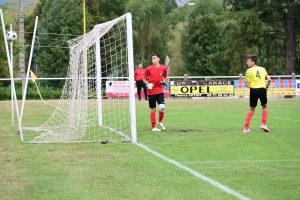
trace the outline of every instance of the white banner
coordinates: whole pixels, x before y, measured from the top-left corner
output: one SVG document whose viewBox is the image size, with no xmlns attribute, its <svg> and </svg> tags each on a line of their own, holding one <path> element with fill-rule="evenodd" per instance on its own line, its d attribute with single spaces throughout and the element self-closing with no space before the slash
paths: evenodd
<svg viewBox="0 0 300 200">
<path fill-rule="evenodd" d="M 297 79 L 296 82 L 296 95 L 300 95 L 300 80 Z"/>
<path fill-rule="evenodd" d="M 129 97 L 129 91 L 130 93 L 129 85 L 129 81 L 106 81 L 106 97 Z"/>
</svg>

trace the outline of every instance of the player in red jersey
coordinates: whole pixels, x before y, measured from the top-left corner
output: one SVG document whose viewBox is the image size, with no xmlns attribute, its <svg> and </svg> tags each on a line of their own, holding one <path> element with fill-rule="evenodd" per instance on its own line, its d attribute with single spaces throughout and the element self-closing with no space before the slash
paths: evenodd
<svg viewBox="0 0 300 200">
<path fill-rule="evenodd" d="M 149 102 L 149 106 L 151 110 L 150 113 L 150 119 L 152 127 L 152 131 L 159 132 L 157 131 L 165 130 L 165 128 L 162 122 L 162 121 L 164 117 L 165 110 L 164 91 L 163 86 L 166 85 L 167 71 L 167 67 L 159 63 L 161 57 L 157 54 L 153 54 L 152 57 L 152 65 L 148 66 L 145 71 L 144 83 L 146 84 L 147 88 Z M 159 117 L 157 122 L 156 120 L 156 103 L 158 104 L 159 110 Z M 158 129 L 156 126 L 157 123 L 159 125 L 161 129 Z"/>
<path fill-rule="evenodd" d="M 136 84 L 138 96 L 139 100 L 141 100 L 141 90 L 143 87 L 145 98 L 146 101 L 147 99 L 147 91 L 145 83 L 143 81 L 145 73 L 145 69 L 143 69 L 143 65 L 141 64 L 139 64 L 138 67 L 139 68 L 135 70 L 134 75 L 136 80 Z"/>
</svg>

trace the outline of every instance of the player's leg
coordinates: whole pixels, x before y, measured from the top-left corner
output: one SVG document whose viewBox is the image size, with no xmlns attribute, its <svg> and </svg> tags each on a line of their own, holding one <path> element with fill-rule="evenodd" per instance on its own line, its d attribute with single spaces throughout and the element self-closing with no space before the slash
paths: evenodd
<svg viewBox="0 0 300 200">
<path fill-rule="evenodd" d="M 156 95 L 150 95 L 148 96 L 149 102 L 148 100 L 149 104 L 149 108 L 151 109 L 150 112 L 150 120 L 152 128 L 152 131 L 157 132 L 162 130 L 156 128 Z"/>
<path fill-rule="evenodd" d="M 266 125 L 268 115 L 267 104 L 267 96 L 266 91 L 265 89 L 261 89 L 261 93 L 260 100 L 262 107 L 262 120 L 260 128 L 264 130 L 265 132 L 269 132 L 270 131 Z"/>
<path fill-rule="evenodd" d="M 243 132 L 250 132 L 250 129 L 249 128 L 252 117 L 255 111 L 255 109 L 257 105 L 258 97 L 257 93 L 257 89 L 250 89 L 250 111 L 247 113 L 245 122 Z"/>
<path fill-rule="evenodd" d="M 144 92 L 145 100 L 148 100 L 147 90 L 146 85 L 147 84 L 143 83 L 143 88 Z"/>
<path fill-rule="evenodd" d="M 141 99 L 141 82 L 140 81 L 136 81 L 137 91 L 138 97 L 140 101 Z"/>
<path fill-rule="evenodd" d="M 164 131 L 165 129 L 165 128 L 162 122 L 162 121 L 164 118 L 165 111 L 165 107 L 164 94 L 162 93 L 157 96 L 157 101 L 159 108 L 159 118 L 157 123 Z"/>
</svg>

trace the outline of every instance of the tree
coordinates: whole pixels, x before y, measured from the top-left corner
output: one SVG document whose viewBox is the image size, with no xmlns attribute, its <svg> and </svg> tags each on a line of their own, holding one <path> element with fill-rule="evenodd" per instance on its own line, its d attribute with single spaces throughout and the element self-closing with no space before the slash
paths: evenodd
<svg viewBox="0 0 300 200">
<path fill-rule="evenodd" d="M 218 74 L 227 75 L 236 75 L 239 73 L 245 73 L 245 59 L 248 54 L 252 54 L 259 50 L 263 55 L 261 46 L 264 46 L 267 41 L 263 41 L 262 38 L 268 30 L 268 27 L 267 27 L 257 19 L 257 15 L 255 13 L 245 10 L 246 11 L 234 12 L 225 12 L 221 15 L 215 21 L 217 24 L 216 29 L 219 33 L 222 48 L 219 48 L 219 51 L 214 52 L 209 55 L 210 63 L 217 68 Z"/>
<path fill-rule="evenodd" d="M 175 9 L 179 7 L 178 6 L 176 2 L 176 0 L 164 0 L 166 1 L 165 6 L 165 15 L 167 15 Z"/>
<path fill-rule="evenodd" d="M 75 2 L 74 1 L 60 0 L 55 0 L 51 1 L 47 1 L 41 10 L 43 14 L 39 22 L 38 33 L 38 46 L 42 46 L 35 51 L 36 61 L 40 67 L 40 71 L 43 75 L 47 77 L 51 77 L 55 76 L 64 77 L 66 74 L 68 67 L 69 56 L 67 40 L 70 39 L 70 36 L 79 35 L 83 34 L 82 23 L 82 6 L 79 1 Z"/>
<path fill-rule="evenodd" d="M 40 1 L 35 8 L 33 14 L 25 19 L 25 27 L 28 32 L 32 32 L 34 25 L 34 20 L 35 16 L 39 16 L 37 36 L 35 43 L 34 61 L 39 65 L 38 74 L 47 77 L 65 77 L 68 69 L 69 57 L 68 40 L 79 35 L 83 35 L 83 22 L 82 1 L 78 0 L 74 1 L 62 0 L 55 0 L 51 1 L 41 0 Z M 99 24 L 102 19 L 97 13 L 97 9 L 99 9 L 99 5 L 96 0 L 87 0 L 86 9 L 86 24 L 87 32 L 93 28 L 95 24 Z M 26 38 L 28 43 L 32 38 L 32 34 Z M 29 54 L 29 47 L 26 52 Z"/>
<path fill-rule="evenodd" d="M 129 0 L 99 0 L 99 8 L 98 13 L 102 18 L 103 19 L 101 23 L 104 22 L 111 20 L 112 20 L 125 14 L 125 6 L 128 1 Z"/>
<path fill-rule="evenodd" d="M 71 1 L 65 0 L 54 0 L 50 1 L 46 0 L 40 0 L 40 1 L 35 8 L 33 14 L 25 19 L 27 33 L 32 31 L 34 27 L 35 16 L 39 16 L 39 19 L 37 37 L 35 43 L 34 56 L 32 59 L 32 64 L 38 64 L 38 75 L 41 77 L 62 77 L 66 75 L 69 64 L 69 51 L 67 41 L 79 35 L 83 35 L 83 27 L 82 20 L 83 16 L 82 11 L 82 1 L 80 0 Z M 124 14 L 125 14 L 125 5 L 128 0 L 86 0 L 87 32 L 89 31 L 97 24 L 103 23 L 107 21 L 112 20 Z M 26 38 L 28 43 L 32 40 L 32 33 Z M 54 81 L 45 83 L 51 86 Z M 27 47 L 27 53 L 29 54 L 30 47 Z M 31 69 L 35 69 L 33 65 Z"/>
<path fill-rule="evenodd" d="M 47 0 L 39 0 L 39 2 L 38 2 L 33 10 L 32 14 L 30 15 L 25 16 L 25 18 L 24 23 L 26 32 L 30 32 L 32 34 L 25 34 L 25 36 L 24 36 L 26 41 L 30 41 L 32 39 L 33 31 L 35 23 L 35 17 L 38 16 L 40 22 L 42 18 L 42 9 L 45 4 Z"/>
<path fill-rule="evenodd" d="M 283 40 L 285 44 L 285 73 L 290 74 L 296 71 L 296 67 L 297 51 L 297 43 L 299 36 L 295 35 L 300 31 L 300 2 L 297 0 L 254 0 L 250 1 L 238 0 L 224 0 L 224 6 L 230 6 L 231 10 L 235 12 L 239 12 L 243 10 L 249 10 L 256 14 L 258 19 L 270 27 L 269 33 L 263 37 L 266 38 L 270 38 L 274 43 L 281 44 Z M 269 52 L 273 54 L 273 51 Z"/>
<path fill-rule="evenodd" d="M 183 6 L 181 7 L 177 7 L 171 10 L 171 12 L 167 14 L 166 19 L 167 22 L 168 20 L 170 30 L 172 35 L 169 40 L 168 43 L 168 55 L 171 61 L 169 65 L 168 65 L 170 69 L 170 73 L 172 76 L 176 76 L 185 74 L 186 72 L 184 65 L 183 57 L 181 51 L 181 35 L 183 35 L 187 21 L 187 16 L 188 16 L 191 9 L 187 6 Z"/>
<path fill-rule="evenodd" d="M 220 39 L 219 35 L 220 33 L 218 29 L 216 21 L 223 11 L 221 4 L 215 1 L 198 0 L 192 10 L 188 16 L 188 21 L 185 30 L 186 30 L 182 36 L 181 47 L 182 45 L 182 53 L 184 60 L 186 69 L 190 75 L 204 75 L 208 76 L 217 74 L 220 70 L 217 66 L 213 66 L 210 61 L 210 55 L 218 52 L 223 50 L 221 37 Z"/>
<path fill-rule="evenodd" d="M 9 77 L 9 71 L 7 59 L 6 53 L 6 49 L 4 39 L 2 25 L 0 28 L 0 50 L 2 53 L 0 55 L 0 77 L 6 78 Z M 0 82 L 0 86 L 3 85 L 3 82 Z"/>
<path fill-rule="evenodd" d="M 154 0 L 150 1 L 146 0 L 129 0 L 126 6 L 126 12 L 131 12 L 133 16 L 133 26 L 134 48 L 134 57 L 136 62 L 141 63 L 145 63 L 149 64 L 148 61 L 153 53 L 157 53 L 160 54 L 162 59 L 166 55 L 167 49 L 167 42 L 169 38 L 170 34 L 170 30 L 168 28 L 168 23 L 165 16 L 165 2 L 161 2 L 161 0 Z"/>
<path fill-rule="evenodd" d="M 5 24 L 5 28 L 6 32 L 10 30 L 10 24 L 12 24 L 13 31 L 17 31 L 17 20 L 16 22 L 17 17 L 15 16 L 14 15 L 14 11 L 17 7 L 16 5 L 12 4 L 2 4 L 0 7 L 2 10 L 4 20 Z M 7 58 L 5 43 L 3 33 L 2 24 L 1 22 L 0 29 L 1 33 L 0 34 L 0 53 L 1 51 L 0 58 L 0 77 L 6 78 L 10 77 L 10 75 Z M 17 39 L 13 43 L 13 70 L 13 74 L 18 74 L 14 72 L 16 72 L 18 68 L 17 69 L 18 58 L 17 54 L 19 53 L 20 49 L 19 44 Z M 3 85 L 9 85 L 11 81 L 2 81 L 4 82 L 0 82 L 0 86 Z M 8 41 L 8 47 L 10 51 L 10 41 Z"/>
</svg>

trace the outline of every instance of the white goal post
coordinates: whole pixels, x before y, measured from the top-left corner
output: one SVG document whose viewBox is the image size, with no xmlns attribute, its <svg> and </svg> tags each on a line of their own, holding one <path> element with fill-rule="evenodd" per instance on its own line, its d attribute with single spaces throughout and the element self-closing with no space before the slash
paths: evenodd
<svg viewBox="0 0 300 200">
<path fill-rule="evenodd" d="M 45 123 L 38 127 L 28 127 L 23 129 L 35 131 L 41 134 L 29 142 L 30 143 L 90 142 L 113 141 L 128 141 L 137 143 L 136 123 L 135 96 L 134 79 L 133 44 L 132 33 L 132 17 L 130 12 L 120 17 L 105 23 L 96 25 L 91 31 L 86 34 L 73 39 L 69 41 L 70 53 L 69 67 L 67 77 L 60 100 L 53 113 Z M 124 92 L 107 97 L 106 92 L 107 87 L 117 83 L 122 83 Z"/>
</svg>

